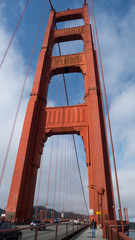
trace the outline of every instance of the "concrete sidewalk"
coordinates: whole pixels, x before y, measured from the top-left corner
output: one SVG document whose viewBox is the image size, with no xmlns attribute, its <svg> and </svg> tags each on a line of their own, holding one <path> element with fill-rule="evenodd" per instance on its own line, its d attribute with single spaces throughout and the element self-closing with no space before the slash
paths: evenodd
<svg viewBox="0 0 135 240">
<path fill-rule="evenodd" d="M 72 239 L 71 237 L 71 240 L 75 240 L 75 239 L 79 240 L 94 239 L 93 237 L 92 239 L 92 230 L 89 228 L 87 228 L 87 229 L 73 237 Z M 103 236 L 102 229 L 98 229 L 97 231 L 96 229 L 95 237 L 96 235 L 96 239 L 101 240 L 103 240 L 102 234 Z"/>
</svg>

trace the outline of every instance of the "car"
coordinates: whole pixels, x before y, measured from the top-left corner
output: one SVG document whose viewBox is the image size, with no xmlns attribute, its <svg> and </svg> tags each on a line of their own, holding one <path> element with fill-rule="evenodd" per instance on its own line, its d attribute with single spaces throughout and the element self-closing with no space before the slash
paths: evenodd
<svg viewBox="0 0 135 240">
<path fill-rule="evenodd" d="M 74 224 L 80 224 L 79 219 L 78 220 L 74 219 Z"/>
<path fill-rule="evenodd" d="M 32 227 L 41 226 L 39 229 L 39 230 L 43 228 L 45 230 L 46 229 L 46 225 L 44 221 L 39 219 L 36 219 L 34 220 L 30 223 L 31 228 Z M 30 229 L 33 230 L 33 228 Z"/>
<path fill-rule="evenodd" d="M 0 240 L 4 240 L 11 239 L 21 240 L 22 238 L 22 233 L 20 229 L 18 229 L 14 223 L 8 221 L 0 220 Z M 1 230 L 5 230 L 5 232 L 1 232 Z M 10 230 L 15 230 L 13 231 L 8 231 Z"/>
<path fill-rule="evenodd" d="M 61 223 L 61 222 L 60 218 L 56 218 L 54 221 L 54 223 Z"/>
<path fill-rule="evenodd" d="M 54 219 L 52 219 L 51 218 L 50 223 L 54 223 Z"/>
</svg>

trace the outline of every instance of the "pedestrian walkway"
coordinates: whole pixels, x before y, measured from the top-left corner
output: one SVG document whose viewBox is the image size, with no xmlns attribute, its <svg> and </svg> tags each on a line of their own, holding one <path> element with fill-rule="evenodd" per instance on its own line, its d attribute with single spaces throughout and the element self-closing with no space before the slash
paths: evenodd
<svg viewBox="0 0 135 240">
<path fill-rule="evenodd" d="M 89 228 L 87 228 L 87 229 L 73 237 L 73 238 L 70 239 L 73 240 L 77 240 L 75 239 L 80 240 L 93 239 L 92 236 L 92 230 Z M 98 229 L 98 231 L 97 229 L 95 235 L 96 239 L 101 240 L 103 240 L 103 236 L 102 238 L 103 234 L 102 229 Z"/>
</svg>

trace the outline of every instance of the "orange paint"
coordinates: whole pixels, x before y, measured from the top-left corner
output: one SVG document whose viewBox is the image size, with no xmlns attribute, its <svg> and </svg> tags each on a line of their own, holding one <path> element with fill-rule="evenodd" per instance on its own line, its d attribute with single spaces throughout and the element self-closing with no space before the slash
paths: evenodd
<svg viewBox="0 0 135 240">
<path fill-rule="evenodd" d="M 114 219 L 113 210 L 113 196 L 107 140 L 102 99 L 102 95 L 100 85 L 100 81 L 97 69 L 96 54 L 94 50 L 91 29 L 89 21 L 88 7 L 86 3 L 82 8 L 55 13 L 54 9 L 50 13 L 49 19 L 45 34 L 44 39 L 37 66 L 33 87 L 28 105 L 23 128 L 14 171 L 8 202 L 6 215 L 7 219 L 13 218 L 17 221 L 28 220 L 32 217 L 33 205 L 37 173 L 37 170 L 40 166 L 40 162 L 41 156 L 45 142 L 49 136 L 64 134 L 77 134 L 81 136 L 83 140 L 86 153 L 86 162 L 88 169 L 88 186 L 94 186 L 94 188 L 89 188 L 89 208 L 94 210 L 94 216 L 98 221 L 96 213 L 100 211 L 103 213 L 103 217 L 107 217 L 110 221 Z M 56 107 L 46 107 L 46 103 L 48 88 L 50 82 L 51 76 L 62 73 L 67 73 L 69 72 L 80 72 L 84 75 L 85 93 L 85 103 L 76 106 Z M 67 41 L 82 39 L 84 42 L 84 52 L 82 53 L 57 57 L 52 57 L 52 49 L 55 42 Z M 72 28 L 67 30 L 59 30 L 55 31 L 54 28 L 56 22 L 78 19 L 83 18 L 85 23 L 83 27 Z M 100 189 L 104 189 L 101 201 L 97 193 L 100 192 Z"/>
</svg>

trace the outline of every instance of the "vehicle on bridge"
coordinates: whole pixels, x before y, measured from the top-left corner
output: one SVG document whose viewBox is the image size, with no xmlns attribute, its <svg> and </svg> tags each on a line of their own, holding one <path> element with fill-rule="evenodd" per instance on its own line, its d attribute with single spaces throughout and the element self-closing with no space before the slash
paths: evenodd
<svg viewBox="0 0 135 240">
<path fill-rule="evenodd" d="M 80 222 L 78 218 L 77 221 L 75 218 L 73 222 L 75 223 L 73 224 L 79 224 L 80 226 Z"/>
<path fill-rule="evenodd" d="M 52 219 L 51 218 L 50 223 L 54 223 L 54 219 Z"/>
<path fill-rule="evenodd" d="M 1 220 L 0 222 L 0 240 L 4 240 L 11 239 L 21 240 L 22 238 L 22 234 L 21 230 L 16 227 L 16 225 L 11 222 Z M 5 230 L 5 232 L 1 232 L 3 230 Z"/>
<path fill-rule="evenodd" d="M 39 226 L 39 230 L 42 229 L 46 230 L 44 229 L 46 229 L 46 225 L 44 221 L 39 219 L 34 219 L 36 220 L 33 220 L 30 224 L 31 227 L 35 227 Z M 33 228 L 30 229 L 33 230 Z"/>
<path fill-rule="evenodd" d="M 56 218 L 54 221 L 54 223 L 61 223 L 61 219 L 60 218 Z"/>
</svg>

